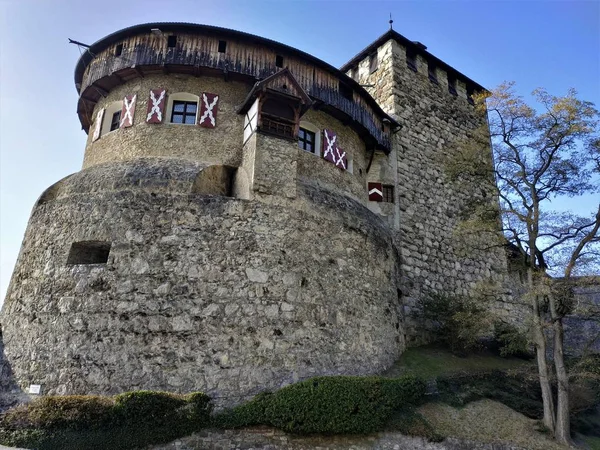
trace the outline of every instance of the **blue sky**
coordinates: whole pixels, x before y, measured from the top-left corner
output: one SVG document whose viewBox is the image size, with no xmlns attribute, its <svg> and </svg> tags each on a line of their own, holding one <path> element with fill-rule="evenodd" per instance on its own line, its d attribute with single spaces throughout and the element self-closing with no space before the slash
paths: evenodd
<svg viewBox="0 0 600 450">
<path fill-rule="evenodd" d="M 424 42 L 430 52 L 484 86 L 493 87 L 505 80 L 516 80 L 518 92 L 526 96 L 536 87 L 545 87 L 551 94 L 564 95 L 569 87 L 577 88 L 581 98 L 600 104 L 600 0 L 584 1 L 374 1 L 171 1 L 107 0 L 96 2 L 49 0 L 0 0 L 0 303 L 4 298 L 33 203 L 45 188 L 81 167 L 86 135 L 81 129 L 76 114 L 77 95 L 73 82 L 73 71 L 79 55 L 78 47 L 67 44 L 67 37 L 89 44 L 119 29 L 144 22 L 181 21 L 222 26 L 260 35 L 298 48 L 339 67 L 388 29 L 389 13 L 393 15 L 394 29 L 410 39 Z M 562 202 L 580 212 L 591 211 L 598 198 L 588 197 L 579 201 Z"/>
</svg>

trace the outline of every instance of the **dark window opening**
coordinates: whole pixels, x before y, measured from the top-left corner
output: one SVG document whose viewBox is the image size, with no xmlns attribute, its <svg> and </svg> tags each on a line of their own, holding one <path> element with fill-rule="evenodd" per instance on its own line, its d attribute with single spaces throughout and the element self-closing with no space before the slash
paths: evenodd
<svg viewBox="0 0 600 450">
<path fill-rule="evenodd" d="M 457 95 L 456 84 L 456 78 L 452 76 L 449 75 L 448 78 L 448 89 L 449 93 L 455 96 Z"/>
<path fill-rule="evenodd" d="M 114 113 L 111 119 L 110 130 L 111 131 L 113 131 L 119 128 L 120 126 L 121 111 L 118 111 Z"/>
<path fill-rule="evenodd" d="M 407 48 L 406 53 L 406 59 L 408 68 L 416 72 L 417 72 L 417 56 L 415 51 Z"/>
<path fill-rule="evenodd" d="M 474 94 L 474 88 L 471 86 L 467 86 L 467 99 L 470 104 L 473 105 L 475 104 L 473 96 Z"/>
<path fill-rule="evenodd" d="M 168 46 L 169 48 L 173 48 L 176 47 L 177 41 L 177 36 L 175 35 L 171 35 L 169 36 L 168 37 Z"/>
<path fill-rule="evenodd" d="M 436 66 L 434 63 L 430 62 L 428 64 L 428 76 L 430 81 L 437 84 L 438 82 L 437 75 Z"/>
<path fill-rule="evenodd" d="M 295 109 L 289 104 L 278 99 L 270 98 L 266 98 L 261 107 L 261 114 L 260 127 L 261 131 L 288 138 L 294 138 L 296 130 L 297 116 Z"/>
<path fill-rule="evenodd" d="M 348 100 L 352 101 L 353 99 L 353 93 L 352 88 L 345 84 L 340 82 L 339 85 L 339 89 L 340 95 Z"/>
<path fill-rule="evenodd" d="M 224 53 L 226 52 L 227 42 L 222 40 L 219 40 L 218 48 L 218 52 L 220 53 Z"/>
<path fill-rule="evenodd" d="M 262 113 L 267 115 L 280 117 L 291 121 L 295 121 L 295 112 L 288 104 L 271 99 L 265 101 L 262 107 Z"/>
<path fill-rule="evenodd" d="M 94 264 L 106 264 L 108 261 L 108 257 L 110 252 L 111 244 L 112 243 L 99 241 L 82 241 L 73 243 L 70 250 L 67 261 L 67 265 Z"/>
<path fill-rule="evenodd" d="M 174 101 L 173 106 L 171 118 L 171 123 L 184 124 L 195 124 L 196 115 L 197 109 L 197 102 L 181 101 Z"/>
<path fill-rule="evenodd" d="M 283 56 L 280 55 L 276 55 L 276 61 L 275 63 L 276 67 L 283 68 Z"/>
<path fill-rule="evenodd" d="M 315 153 L 315 133 L 312 132 L 303 128 L 299 128 L 298 139 L 298 144 L 299 148 L 304 150 L 308 152 Z"/>
<path fill-rule="evenodd" d="M 383 193 L 382 191 L 383 197 L 383 202 L 394 203 L 394 186 L 392 185 L 383 185 Z"/>
<path fill-rule="evenodd" d="M 123 49 L 123 44 L 118 44 L 115 49 L 115 56 L 121 56 Z"/>
<path fill-rule="evenodd" d="M 371 53 L 369 62 L 370 66 L 370 73 L 371 73 L 375 72 L 378 68 L 378 56 L 376 52 L 372 54 Z"/>
</svg>

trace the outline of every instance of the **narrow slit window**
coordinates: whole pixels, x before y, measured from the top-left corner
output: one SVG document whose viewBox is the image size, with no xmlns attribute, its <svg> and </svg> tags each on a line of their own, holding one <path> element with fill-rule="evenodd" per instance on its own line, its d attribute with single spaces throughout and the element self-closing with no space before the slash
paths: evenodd
<svg viewBox="0 0 600 450">
<path fill-rule="evenodd" d="M 67 261 L 67 265 L 101 264 L 106 264 L 108 261 L 108 257 L 110 252 L 111 244 L 112 243 L 99 241 L 83 241 L 79 242 L 74 242 L 71 246 Z"/>
<path fill-rule="evenodd" d="M 276 61 L 275 63 L 276 67 L 283 68 L 283 56 L 281 55 L 276 55 Z"/>
<path fill-rule="evenodd" d="M 219 40 L 218 48 L 218 52 L 221 53 L 225 53 L 226 51 L 227 46 L 227 42 L 223 40 Z"/>
<path fill-rule="evenodd" d="M 438 83 L 436 65 L 432 62 L 428 62 L 428 76 L 430 81 L 436 84 Z"/>
<path fill-rule="evenodd" d="M 416 72 L 417 72 L 417 56 L 415 51 L 407 48 L 406 53 L 406 59 L 408 68 Z"/>
<path fill-rule="evenodd" d="M 353 99 L 353 93 L 352 88 L 345 84 L 340 82 L 339 87 L 339 92 L 342 97 L 347 99 L 348 100 L 352 101 Z"/>
<path fill-rule="evenodd" d="M 383 201 L 384 202 L 390 203 L 394 203 L 394 186 L 392 185 L 383 185 L 382 193 Z"/>
<path fill-rule="evenodd" d="M 448 89 L 449 93 L 455 96 L 457 96 L 456 83 L 456 79 L 454 76 L 448 75 Z"/>
<path fill-rule="evenodd" d="M 470 104 L 473 105 L 475 104 L 473 96 L 475 92 L 474 93 L 474 88 L 471 86 L 467 86 L 467 99 Z"/>
<path fill-rule="evenodd" d="M 177 41 L 177 36 L 175 35 L 172 35 L 168 36 L 168 48 L 172 48 L 176 47 Z"/>
<path fill-rule="evenodd" d="M 121 110 L 114 112 L 111 119 L 110 130 L 111 131 L 113 131 L 119 128 L 121 128 L 120 127 Z"/>
<path fill-rule="evenodd" d="M 370 69 L 370 73 L 374 73 L 378 68 L 378 56 L 376 52 L 370 55 L 370 61 L 369 59 Z"/>
<path fill-rule="evenodd" d="M 121 56 L 123 49 L 123 44 L 118 44 L 115 49 L 115 56 Z"/>
</svg>

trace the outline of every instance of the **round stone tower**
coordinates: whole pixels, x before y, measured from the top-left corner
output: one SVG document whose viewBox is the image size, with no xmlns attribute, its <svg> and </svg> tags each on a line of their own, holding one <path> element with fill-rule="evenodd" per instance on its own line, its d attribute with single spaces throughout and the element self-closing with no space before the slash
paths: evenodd
<svg viewBox="0 0 600 450">
<path fill-rule="evenodd" d="M 326 63 L 293 48 L 263 38 L 231 30 L 192 24 L 158 23 L 131 27 L 112 34 L 93 44 L 78 62 L 74 80 L 79 93 L 78 116 L 88 137 L 82 170 L 47 188 L 34 207 L 1 316 L 6 358 L 20 387 L 41 384 L 43 393 L 74 394 L 110 394 L 139 388 L 183 392 L 201 389 L 225 404 L 311 376 L 331 374 L 373 374 L 388 367 L 404 349 L 403 319 L 397 283 L 400 263 L 394 239 L 392 214 L 369 206 L 369 195 L 384 195 L 381 186 L 370 186 L 369 169 L 376 164 L 378 177 L 393 176 L 390 142 L 390 129 L 396 124 L 357 82 Z"/>
</svg>

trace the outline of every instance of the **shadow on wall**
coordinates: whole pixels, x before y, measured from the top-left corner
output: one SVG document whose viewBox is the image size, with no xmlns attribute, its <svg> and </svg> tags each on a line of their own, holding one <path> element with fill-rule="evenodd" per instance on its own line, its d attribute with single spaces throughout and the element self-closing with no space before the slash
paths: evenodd
<svg viewBox="0 0 600 450">
<path fill-rule="evenodd" d="M 248 178 L 244 169 L 228 166 L 214 165 L 205 168 L 199 172 L 194 181 L 191 191 L 194 194 L 214 195 L 239 198 L 244 199 L 249 199 L 249 183 Z"/>
<path fill-rule="evenodd" d="M 4 353 L 4 346 L 1 325 L 0 327 L 0 413 L 14 406 L 19 403 L 22 403 L 28 400 L 28 396 L 22 391 L 16 382 L 13 375 L 11 366 Z"/>
</svg>

